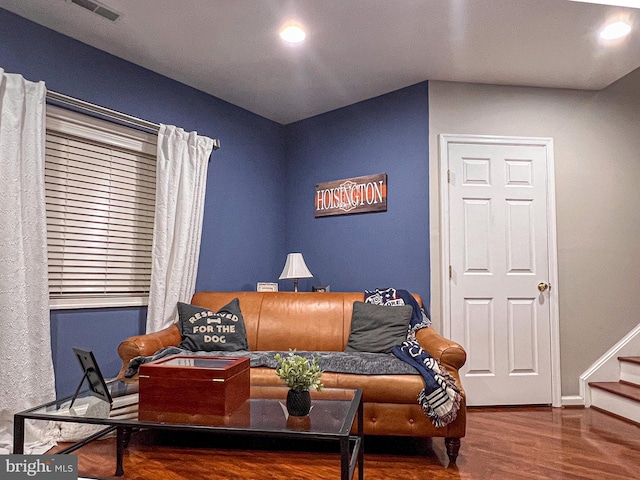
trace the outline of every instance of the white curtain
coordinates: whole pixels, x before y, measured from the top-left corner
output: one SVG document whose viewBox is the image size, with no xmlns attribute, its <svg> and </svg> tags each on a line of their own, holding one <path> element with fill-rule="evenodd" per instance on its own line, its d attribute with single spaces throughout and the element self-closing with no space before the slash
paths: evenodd
<svg viewBox="0 0 640 480">
<path fill-rule="evenodd" d="M 188 303 L 194 294 L 201 240 L 208 162 L 214 143 L 212 139 L 173 126 L 161 125 L 158 136 L 156 207 L 153 246 L 153 258 L 147 322 L 147 333 L 155 332 L 168 326 L 176 319 L 178 301 Z"/>
<path fill-rule="evenodd" d="M 54 371 L 52 362 L 48 292 L 47 247 L 44 172 L 45 108 L 46 89 L 43 82 L 33 83 L 16 74 L 6 74 L 0 68 L 0 453 L 12 453 L 13 421 L 14 413 L 55 399 Z M 25 453 L 42 453 L 55 444 L 50 439 L 50 426 L 45 422 L 27 422 L 25 433 Z"/>
</svg>

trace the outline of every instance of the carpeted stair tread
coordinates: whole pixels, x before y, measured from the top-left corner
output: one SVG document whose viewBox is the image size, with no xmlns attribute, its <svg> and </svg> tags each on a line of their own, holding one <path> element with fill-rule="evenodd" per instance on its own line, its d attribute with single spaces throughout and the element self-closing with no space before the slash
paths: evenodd
<svg viewBox="0 0 640 480">
<path fill-rule="evenodd" d="M 588 386 L 600 389 L 626 398 L 640 402 L 640 386 L 622 381 L 617 382 L 590 382 Z"/>
<path fill-rule="evenodd" d="M 634 363 L 640 365 L 640 356 L 621 356 L 623 357 L 618 357 L 618 360 L 624 362 Z"/>
</svg>

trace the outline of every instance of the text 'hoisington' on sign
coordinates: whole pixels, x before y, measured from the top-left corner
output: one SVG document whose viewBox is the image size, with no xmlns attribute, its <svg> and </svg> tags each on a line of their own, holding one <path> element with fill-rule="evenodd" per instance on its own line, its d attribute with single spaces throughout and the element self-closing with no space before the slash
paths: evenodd
<svg viewBox="0 0 640 480">
<path fill-rule="evenodd" d="M 387 211 L 387 174 L 372 175 L 339 180 L 317 184 L 315 194 L 315 217 L 371 212 Z"/>
</svg>

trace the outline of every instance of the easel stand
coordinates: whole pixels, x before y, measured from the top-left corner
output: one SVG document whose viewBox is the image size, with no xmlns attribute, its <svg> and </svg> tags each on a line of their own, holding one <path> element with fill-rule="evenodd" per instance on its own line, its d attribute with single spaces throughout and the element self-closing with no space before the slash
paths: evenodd
<svg viewBox="0 0 640 480">
<path fill-rule="evenodd" d="M 76 400 L 81 388 L 83 383 L 84 383 L 85 379 L 89 380 L 89 372 L 94 370 L 90 368 L 84 371 L 84 374 L 72 398 L 69 408 L 71 410 L 75 401 Z"/>
</svg>

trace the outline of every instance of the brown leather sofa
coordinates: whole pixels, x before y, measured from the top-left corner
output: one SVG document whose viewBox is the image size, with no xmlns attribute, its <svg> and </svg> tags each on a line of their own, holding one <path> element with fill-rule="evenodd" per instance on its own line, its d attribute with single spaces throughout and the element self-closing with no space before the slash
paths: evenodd
<svg viewBox="0 0 640 480">
<path fill-rule="evenodd" d="M 281 292 L 197 292 L 190 303 L 216 311 L 237 297 L 243 314 L 250 351 L 286 351 L 291 348 L 300 351 L 344 351 L 349 338 L 353 301 L 363 301 L 363 293 L 303 293 Z M 440 362 L 455 379 L 462 392 L 463 400 L 455 420 L 444 427 L 436 428 L 423 412 L 416 398 L 425 385 L 420 375 L 361 375 L 326 372 L 321 376 L 325 387 L 359 388 L 363 390 L 365 435 L 380 435 L 427 437 L 444 437 L 447 453 L 451 463 L 455 462 L 460 446 L 460 439 L 465 436 L 466 418 L 466 403 L 458 372 L 466 360 L 466 353 L 460 345 L 441 336 L 432 327 L 419 330 L 417 338 L 423 349 Z M 148 356 L 165 346 L 178 346 L 181 336 L 177 324 L 150 334 L 131 337 L 121 343 L 117 351 L 124 362 L 119 376 L 123 376 L 130 360 L 137 356 Z M 251 380 L 254 385 L 282 385 L 281 380 L 269 368 L 251 368 Z M 415 295 L 420 304 L 421 299 Z"/>
</svg>

